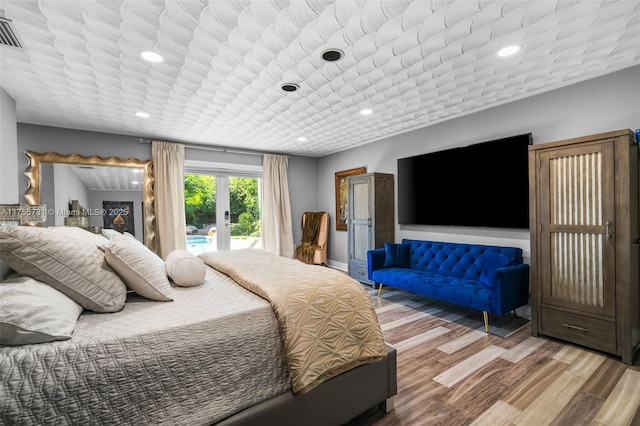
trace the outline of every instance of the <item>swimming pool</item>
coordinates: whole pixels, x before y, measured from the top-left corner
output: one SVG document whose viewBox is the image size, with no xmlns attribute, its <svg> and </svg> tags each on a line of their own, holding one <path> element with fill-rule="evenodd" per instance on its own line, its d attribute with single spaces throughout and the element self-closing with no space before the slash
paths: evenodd
<svg viewBox="0 0 640 426">
<path fill-rule="evenodd" d="M 196 255 L 210 251 L 217 251 L 217 236 L 187 236 L 187 250 Z M 232 249 L 251 248 L 262 248 L 262 240 L 258 237 L 231 237 L 230 248 Z"/>
</svg>

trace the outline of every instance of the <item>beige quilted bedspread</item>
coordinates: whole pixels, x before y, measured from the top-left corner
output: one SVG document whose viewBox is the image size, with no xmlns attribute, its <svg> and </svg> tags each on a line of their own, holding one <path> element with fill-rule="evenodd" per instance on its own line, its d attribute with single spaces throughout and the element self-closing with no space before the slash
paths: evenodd
<svg viewBox="0 0 640 426">
<path fill-rule="evenodd" d="M 354 367 L 386 356 L 386 352 L 382 332 L 369 296 L 359 283 L 340 271 L 321 266 L 308 265 L 296 260 L 277 256 L 259 249 L 243 249 L 205 253 L 200 256 L 208 265 L 228 275 L 245 288 L 269 301 L 276 315 L 283 338 L 292 387 L 294 393 L 302 393 L 310 390 L 324 381 Z"/>
</svg>

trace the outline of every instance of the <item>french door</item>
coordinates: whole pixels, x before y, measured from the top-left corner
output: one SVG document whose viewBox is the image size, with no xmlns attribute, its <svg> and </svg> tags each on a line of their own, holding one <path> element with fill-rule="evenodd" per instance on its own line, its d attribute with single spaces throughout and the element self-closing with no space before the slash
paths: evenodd
<svg viewBox="0 0 640 426">
<path fill-rule="evenodd" d="M 226 174 L 202 173 L 185 173 L 185 205 L 187 249 L 195 254 L 211 251 L 246 248 L 251 247 L 262 248 L 261 234 L 260 193 L 260 181 L 258 177 L 237 176 Z"/>
</svg>

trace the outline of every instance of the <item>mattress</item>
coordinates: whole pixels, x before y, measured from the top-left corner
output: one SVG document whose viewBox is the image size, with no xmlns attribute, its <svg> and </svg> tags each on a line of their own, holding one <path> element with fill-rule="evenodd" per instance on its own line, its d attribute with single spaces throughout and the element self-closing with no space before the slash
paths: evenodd
<svg viewBox="0 0 640 426">
<path fill-rule="evenodd" d="M 283 346 L 276 319 L 268 302 L 235 284 L 229 277 L 207 267 L 207 282 L 203 286 L 187 288 L 175 287 L 174 302 L 154 302 L 130 293 L 123 311 L 116 313 L 103 314 L 84 312 L 79 320 L 71 340 L 15 347 L 0 347 L 0 424 L 105 424 L 134 425 L 155 424 L 188 425 L 211 424 L 245 408 L 289 390 L 290 386 Z"/>
</svg>

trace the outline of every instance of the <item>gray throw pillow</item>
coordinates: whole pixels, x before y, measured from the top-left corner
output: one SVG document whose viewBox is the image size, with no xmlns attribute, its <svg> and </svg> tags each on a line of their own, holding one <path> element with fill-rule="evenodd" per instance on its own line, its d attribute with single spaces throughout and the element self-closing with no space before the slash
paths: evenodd
<svg viewBox="0 0 640 426">
<path fill-rule="evenodd" d="M 165 262 L 157 255 L 133 237 L 122 235 L 113 235 L 109 241 L 103 247 L 108 264 L 114 269 L 129 288 L 139 295 L 155 301 L 172 301 L 174 293 L 165 271 Z"/>
<path fill-rule="evenodd" d="M 34 278 L 65 294 L 84 308 L 96 312 L 119 312 L 124 306 L 126 298 L 126 286 L 120 278 L 106 263 L 103 252 L 96 246 L 96 238 L 82 238 L 72 232 L 62 232 L 46 228 L 23 226 L 0 227 L 0 255 L 18 274 Z M 109 241 L 101 237 L 105 241 Z"/>
<path fill-rule="evenodd" d="M 82 307 L 60 292 L 47 285 L 29 277 L 17 276 L 6 280 L 0 283 L 0 345 L 20 345 L 42 343 L 70 339 L 76 326 L 77 320 L 82 311 Z"/>
</svg>

